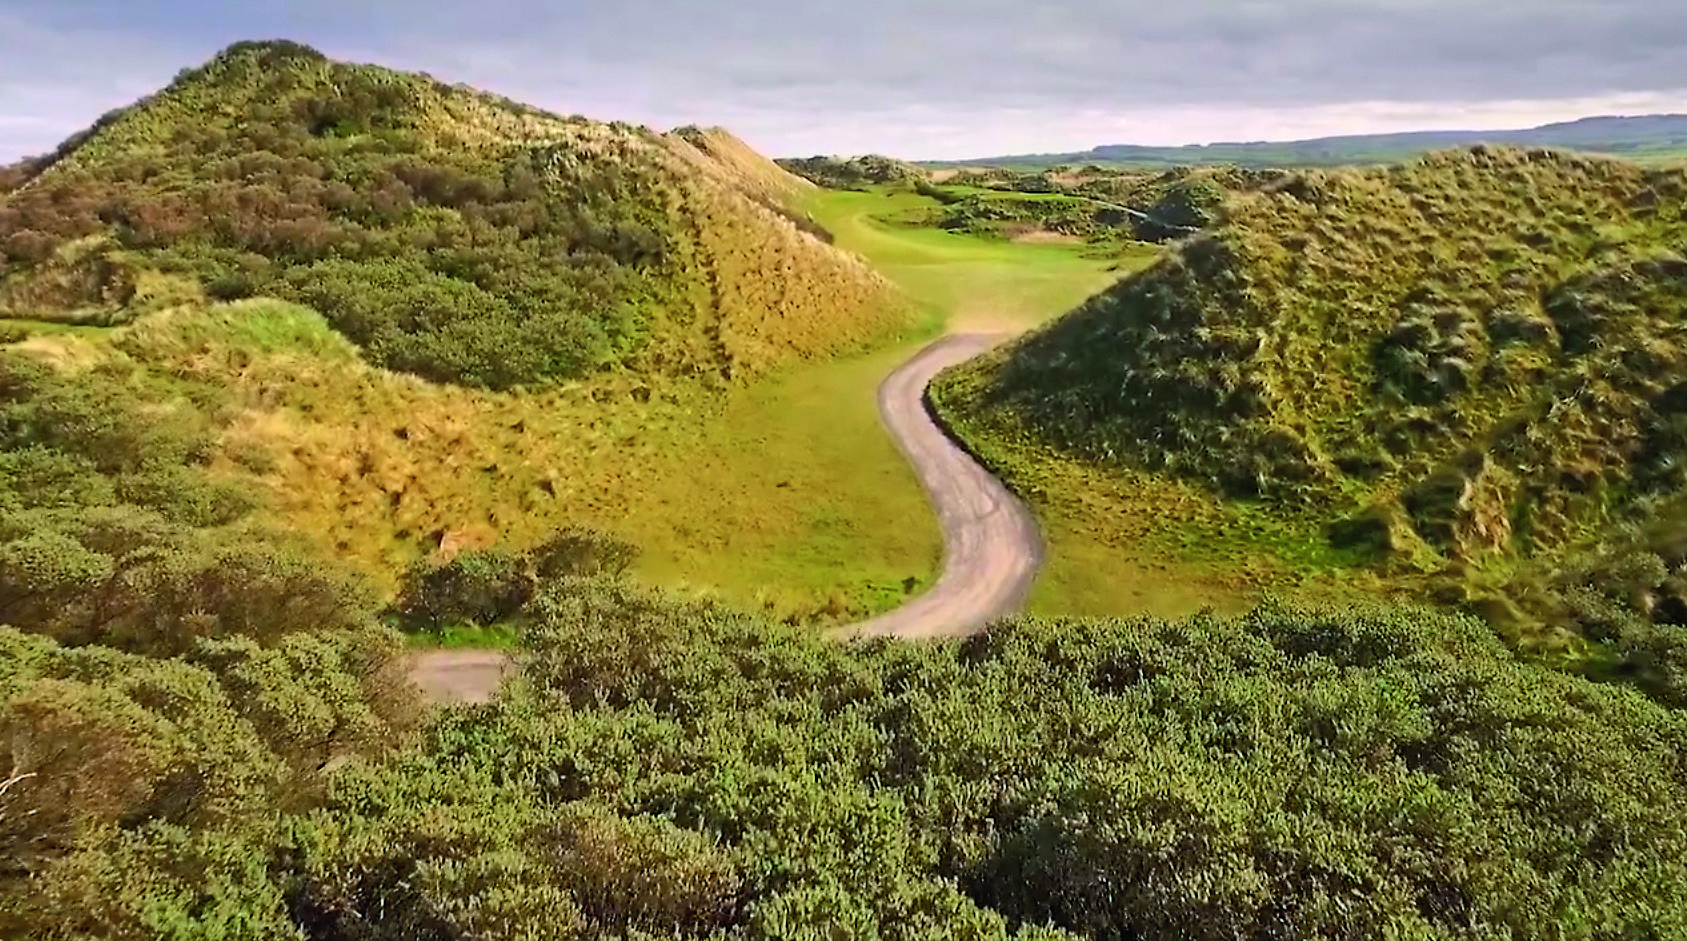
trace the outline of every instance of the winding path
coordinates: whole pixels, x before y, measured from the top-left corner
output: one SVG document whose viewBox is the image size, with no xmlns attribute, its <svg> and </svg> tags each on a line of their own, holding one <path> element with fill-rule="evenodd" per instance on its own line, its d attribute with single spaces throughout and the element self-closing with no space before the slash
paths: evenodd
<svg viewBox="0 0 1687 941">
<path fill-rule="evenodd" d="M 918 475 L 929 496 L 943 531 L 945 550 L 941 576 L 932 588 L 891 612 L 863 622 L 834 629 L 831 636 L 847 639 L 872 637 L 929 638 L 960 636 L 980 631 L 991 619 L 1017 611 L 1028 595 L 1042 557 L 1042 541 L 1029 509 L 945 434 L 928 411 L 924 391 L 942 369 L 969 359 L 1008 339 L 1012 334 L 952 334 L 934 341 L 890 374 L 879 386 L 878 405 L 882 421 Z M 496 651 L 445 650 L 422 653 L 414 659 L 411 676 L 429 699 L 439 702 L 478 702 L 488 700 L 512 667 L 507 655 Z"/>
<path fill-rule="evenodd" d="M 933 588 L 891 612 L 832 632 L 839 636 L 923 638 L 966 635 L 980 630 L 992 619 L 1019 609 L 1029 592 L 1042 556 L 1041 539 L 1033 517 L 1022 503 L 943 432 L 928 412 L 924 393 L 929 383 L 944 368 L 971 359 L 1008 338 L 1009 334 L 955 334 L 934 341 L 889 375 L 879 387 L 878 404 L 882 421 L 919 476 L 933 504 L 943 531 L 945 549 L 942 573 Z"/>
</svg>

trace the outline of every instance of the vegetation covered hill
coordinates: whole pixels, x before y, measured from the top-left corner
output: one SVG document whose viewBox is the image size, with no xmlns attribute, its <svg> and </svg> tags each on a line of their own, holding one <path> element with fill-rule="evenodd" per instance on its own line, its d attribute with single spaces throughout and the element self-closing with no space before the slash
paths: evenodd
<svg viewBox="0 0 1687 941">
<path fill-rule="evenodd" d="M 295 532 L 314 555 L 348 561 L 389 593 L 415 560 L 472 546 L 526 548 L 575 523 L 612 529 L 646 547 L 639 575 L 721 592 L 793 617 L 848 617 L 891 604 L 935 565 L 936 525 L 884 539 L 874 520 L 909 518 L 924 497 L 876 420 L 867 363 L 845 354 L 906 340 L 930 328 L 932 313 L 845 251 L 805 211 L 817 190 L 718 128 L 681 128 L 669 134 L 548 114 L 486 94 L 370 66 L 338 64 L 290 43 L 240 44 L 45 156 L 16 165 L 0 181 L 0 341 L 75 378 L 117 374 L 136 403 L 166 410 L 205 432 L 199 453 L 214 479 L 251 499 L 251 519 Z"/>
<path fill-rule="evenodd" d="M 915 190 L 943 204 L 919 220 L 946 230 L 1023 237 L 1037 233 L 1068 236 L 1098 242 L 1136 241 L 1160 243 L 1183 238 L 1214 223 L 1222 205 L 1231 195 L 1254 191 L 1280 178 L 1288 171 L 1243 169 L 1235 167 L 1180 167 L 1155 174 L 1104 168 L 1061 166 L 1035 172 L 998 169 L 948 171 L 914 183 Z"/>
<path fill-rule="evenodd" d="M 791 203 L 805 185 L 720 131 L 689 129 L 670 134 L 555 115 L 423 76 L 334 62 L 301 45 L 238 43 L 145 101 L 109 115 L 47 157 L 11 171 L 0 205 L 0 315 L 106 324 L 205 296 L 223 301 L 268 294 L 314 306 L 374 363 L 433 379 L 494 388 L 555 384 L 616 364 L 647 374 L 749 376 L 793 357 L 821 355 L 860 344 L 904 323 L 908 313 L 891 287 L 856 259 L 831 249 Z"/>
<path fill-rule="evenodd" d="M 855 157 L 819 156 L 804 158 L 782 158 L 776 162 L 786 170 L 819 185 L 837 189 L 857 189 L 873 184 L 898 183 L 924 179 L 928 172 L 913 164 L 881 155 L 864 155 Z"/>
<path fill-rule="evenodd" d="M 1411 159 L 1428 151 L 1485 144 L 1500 146 L 1573 148 L 1580 151 L 1624 156 L 1633 159 L 1687 157 L 1687 114 L 1661 114 L 1633 116 L 1598 116 L 1518 130 L 1471 130 L 1431 131 L 1341 136 L 1292 141 L 1232 142 L 1176 146 L 1104 145 L 1081 152 L 1003 156 L 954 161 L 931 161 L 921 164 L 933 168 L 956 166 L 1001 166 L 1034 167 L 1093 162 L 1144 168 L 1218 164 L 1232 164 L 1256 168 L 1381 164 Z"/>
<path fill-rule="evenodd" d="M 934 396 L 966 434 L 983 440 L 1039 442 L 1096 466 L 1145 470 L 1193 481 L 1237 500 L 1262 501 L 1286 514 L 1330 522 L 1329 539 L 1396 570 L 1441 572 L 1462 580 L 1477 571 L 1510 572 L 1520 561 L 1561 559 L 1634 526 L 1660 557 L 1605 588 L 1659 622 L 1687 623 L 1687 594 L 1672 574 L 1684 559 L 1678 537 L 1687 440 L 1679 430 L 1687 363 L 1682 331 L 1687 312 L 1687 173 L 1565 153 L 1481 148 L 1440 153 L 1390 169 L 1301 172 L 1229 205 L 1220 224 L 1011 348 L 939 379 Z"/>
</svg>

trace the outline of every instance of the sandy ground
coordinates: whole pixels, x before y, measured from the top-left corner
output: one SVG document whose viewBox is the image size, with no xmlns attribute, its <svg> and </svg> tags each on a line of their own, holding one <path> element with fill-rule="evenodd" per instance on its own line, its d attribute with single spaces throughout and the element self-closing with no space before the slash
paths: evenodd
<svg viewBox="0 0 1687 941">
<path fill-rule="evenodd" d="M 1017 611 L 1029 593 L 1042 555 L 1041 537 L 1027 508 L 944 434 L 927 411 L 923 395 L 928 384 L 943 368 L 972 358 L 1008 338 L 1007 333 L 970 333 L 945 336 L 927 346 L 882 381 L 877 398 L 882 420 L 925 486 L 944 533 L 945 555 L 942 573 L 931 589 L 897 609 L 867 621 L 834 629 L 832 635 L 841 639 L 864 637 L 935 638 L 966 635 L 980 630 L 993 618 Z M 485 702 L 513 668 L 507 655 L 499 651 L 445 650 L 415 654 L 411 676 L 427 697 L 434 702 Z"/>
</svg>

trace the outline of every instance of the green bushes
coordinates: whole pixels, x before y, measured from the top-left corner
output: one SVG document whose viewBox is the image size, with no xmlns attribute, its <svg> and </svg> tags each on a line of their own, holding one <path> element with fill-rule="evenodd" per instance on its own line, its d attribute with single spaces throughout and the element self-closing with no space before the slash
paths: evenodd
<svg viewBox="0 0 1687 941">
<path fill-rule="evenodd" d="M 526 607 L 522 680 L 490 706 L 444 712 L 408 745 L 380 754 L 404 722 L 388 697 L 377 633 L 291 634 L 269 648 L 241 640 L 200 641 L 183 661 L 167 663 L 0 631 L 0 719 L 25 776 L 0 793 L 0 927 L 12 935 L 115 938 L 227 931 L 246 937 L 423 937 L 1001 938 L 1672 937 L 1687 929 L 1686 723 L 1636 694 L 1514 661 L 1478 622 L 1413 611 L 1261 609 L 1237 620 L 1001 621 L 981 636 L 924 647 L 879 641 L 850 647 L 708 604 L 648 594 L 615 579 L 563 577 L 540 588 Z"/>
<path fill-rule="evenodd" d="M 444 562 L 420 561 L 408 572 L 392 609 L 400 625 L 408 631 L 434 633 L 459 625 L 486 627 L 508 621 L 522 613 L 544 585 L 563 579 L 621 575 L 636 560 L 636 547 L 606 535 L 579 528 L 561 530 L 534 548 L 519 552 L 503 548 L 462 550 Z"/>
<path fill-rule="evenodd" d="M 74 645 L 96 644 L 157 656 L 180 656 L 206 637 L 249 637 L 267 645 L 289 633 L 356 629 L 370 622 L 373 602 L 359 581 L 240 521 L 254 506 L 249 496 L 230 485 L 212 481 L 195 462 L 207 453 L 208 421 L 191 405 L 182 401 L 168 409 L 142 407 L 149 391 L 138 374 L 115 360 L 82 373 L 60 373 L 19 353 L 0 353 L 0 547 L 0 623 Z"/>
<path fill-rule="evenodd" d="M 323 766 L 382 755 L 414 719 L 414 703 L 401 675 L 393 672 L 398 641 L 377 630 L 292 635 L 265 649 L 245 639 L 199 643 L 184 659 L 163 660 L 95 647 L 71 649 L 0 627 L 0 728 L 6 732 L 0 759 L 9 775 L 0 786 L 0 936 L 41 938 L 298 937 L 282 915 L 286 874 L 276 866 L 283 814 L 307 807 L 324 794 Z"/>
<path fill-rule="evenodd" d="M 1687 901 L 1676 879 L 1687 838 L 1687 807 L 1678 788 L 1687 725 L 1634 694 L 1514 662 L 1478 622 L 1413 612 L 1262 610 L 1239 620 L 1000 623 L 984 636 L 925 649 L 886 643 L 849 649 L 701 603 L 678 603 L 578 581 L 547 590 L 533 605 L 527 636 L 532 694 L 439 727 L 430 746 L 437 763 L 467 776 L 498 774 L 539 806 L 605 808 L 633 822 L 653 816 L 706 835 L 738 881 L 739 915 L 725 923 L 735 936 L 802 937 L 831 930 L 891 937 L 999 937 L 1052 924 L 1083 937 L 1489 936 L 1602 937 L 1601 928 L 1660 938 L 1687 927 Z"/>
</svg>

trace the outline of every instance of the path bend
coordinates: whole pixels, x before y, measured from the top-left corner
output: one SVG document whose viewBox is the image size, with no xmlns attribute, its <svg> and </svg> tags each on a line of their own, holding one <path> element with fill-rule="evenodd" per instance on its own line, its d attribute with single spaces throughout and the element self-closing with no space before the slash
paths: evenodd
<svg viewBox="0 0 1687 941">
<path fill-rule="evenodd" d="M 921 638 L 961 636 L 981 631 L 990 620 L 1019 610 L 1028 595 L 1042 558 L 1041 535 L 1028 508 L 939 428 L 928 409 L 925 394 L 930 382 L 945 368 L 969 360 L 1009 338 L 1011 334 L 952 334 L 934 341 L 890 374 L 880 385 L 877 399 L 882 422 L 921 480 L 943 531 L 944 555 L 940 577 L 930 589 L 896 609 L 869 620 L 833 630 L 834 636 Z"/>
<path fill-rule="evenodd" d="M 925 395 L 929 383 L 944 369 L 977 356 L 1013 336 L 1005 333 L 949 334 L 927 345 L 883 380 L 878 389 L 880 419 L 920 479 L 943 531 L 944 555 L 940 577 L 930 589 L 897 608 L 869 620 L 833 629 L 829 635 L 842 639 L 889 637 L 910 639 L 964 636 L 982 630 L 991 620 L 1018 611 L 1028 596 L 1042 559 L 1042 538 L 1028 507 L 944 433 L 928 410 Z M 427 698 L 436 702 L 480 702 L 488 700 L 513 667 L 508 656 L 496 650 L 439 650 L 416 655 L 410 674 Z"/>
</svg>

